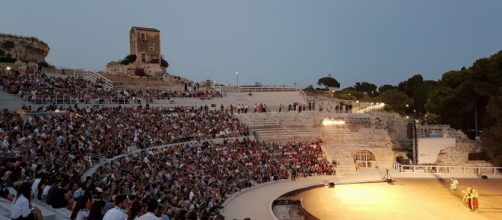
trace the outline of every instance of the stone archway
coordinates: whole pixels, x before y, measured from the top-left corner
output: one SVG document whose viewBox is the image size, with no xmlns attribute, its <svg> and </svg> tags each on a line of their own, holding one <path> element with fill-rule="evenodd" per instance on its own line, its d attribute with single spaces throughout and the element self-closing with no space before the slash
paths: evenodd
<svg viewBox="0 0 502 220">
<path fill-rule="evenodd" d="M 367 167 L 371 167 L 375 165 L 370 161 L 375 161 L 375 157 L 373 153 L 367 150 L 357 150 L 353 155 L 354 160 L 356 163 L 357 168 Z"/>
</svg>

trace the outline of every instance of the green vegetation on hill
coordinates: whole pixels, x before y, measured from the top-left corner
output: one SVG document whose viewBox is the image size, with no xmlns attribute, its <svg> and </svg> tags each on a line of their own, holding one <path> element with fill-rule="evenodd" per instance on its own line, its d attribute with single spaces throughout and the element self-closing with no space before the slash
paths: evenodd
<svg viewBox="0 0 502 220">
<path fill-rule="evenodd" d="M 470 68 L 463 67 L 459 70 L 454 70 L 444 73 L 441 79 L 437 81 L 429 80 L 424 80 L 422 76 L 418 74 L 413 76 L 397 85 L 383 85 L 379 87 L 369 82 L 358 82 L 353 86 L 345 88 L 335 94 L 336 98 L 376 102 L 383 101 L 386 105 L 386 110 L 407 114 L 413 114 L 418 118 L 434 122 L 449 124 L 454 128 L 460 129 L 470 137 L 474 139 L 477 130 L 482 142 L 482 148 L 491 159 L 494 164 L 502 166 L 502 50 L 489 57 L 476 60 Z"/>
<path fill-rule="evenodd" d="M 438 121 L 450 124 L 454 127 L 459 128 L 471 136 L 475 136 L 476 125 L 475 121 L 477 120 L 478 127 L 481 133 L 482 144 L 483 148 L 495 164 L 502 165 L 502 57 L 502 50 L 490 57 L 478 59 L 471 67 L 445 73 L 434 88 L 432 88 L 425 107 L 427 111 L 438 115 Z"/>
<path fill-rule="evenodd" d="M 326 88 L 330 88 L 330 87 L 334 88 L 338 88 L 340 87 L 340 83 L 334 78 L 330 76 L 325 77 L 321 78 L 318 81 L 318 85 L 325 86 Z"/>
<path fill-rule="evenodd" d="M 137 57 L 135 54 L 131 54 L 129 55 L 128 55 L 122 60 L 119 62 L 123 65 L 127 65 L 135 62 Z"/>
</svg>

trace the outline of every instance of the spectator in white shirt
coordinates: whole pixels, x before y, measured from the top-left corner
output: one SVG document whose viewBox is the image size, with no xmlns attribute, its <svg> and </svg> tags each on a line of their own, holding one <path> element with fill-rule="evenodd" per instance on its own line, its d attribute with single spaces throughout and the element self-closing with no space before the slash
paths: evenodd
<svg viewBox="0 0 502 220">
<path fill-rule="evenodd" d="M 35 208 L 31 208 L 31 183 L 27 182 L 23 182 L 20 187 L 17 195 L 12 204 L 10 209 L 11 215 L 11 219 L 16 220 L 42 220 L 43 217 L 39 209 Z"/>
<path fill-rule="evenodd" d="M 158 210 L 158 205 L 156 201 L 154 200 L 150 200 L 148 204 L 147 213 L 146 213 L 139 218 L 139 220 L 160 220 L 160 218 L 154 213 L 156 213 L 160 210 Z"/>
<path fill-rule="evenodd" d="M 107 211 L 103 218 L 103 220 L 126 220 L 128 216 L 127 213 L 127 209 L 129 205 L 129 202 L 127 196 L 123 195 L 117 195 L 114 200 L 115 204 L 115 207 Z"/>
</svg>

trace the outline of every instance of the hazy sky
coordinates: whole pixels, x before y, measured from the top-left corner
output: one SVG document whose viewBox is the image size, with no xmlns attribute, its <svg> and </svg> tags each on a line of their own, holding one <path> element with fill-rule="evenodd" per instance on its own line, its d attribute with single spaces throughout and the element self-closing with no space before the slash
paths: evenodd
<svg viewBox="0 0 502 220">
<path fill-rule="evenodd" d="M 204 0 L 197 1 L 187 0 L 171 1 L 87 0 L 79 1 L 59 0 L 35 1 L 0 1 L 0 32 L 35 36 L 48 43 L 51 49 L 47 61 L 55 66 L 99 70 L 103 70 L 107 62 L 123 58 L 129 51 L 128 32 L 132 26 L 155 27 L 161 31 L 162 53 L 171 65 L 169 72 L 195 80 L 211 79 L 221 83 L 235 83 L 235 72 L 239 71 L 239 84 L 261 82 L 265 84 L 306 86 L 313 84 L 330 70 L 345 88 L 359 81 L 367 81 L 379 84 L 396 84 L 416 73 L 422 74 L 424 78 L 437 80 L 446 71 L 471 65 L 476 58 L 488 56 L 502 49 L 502 1 L 498 0 L 391 0 L 342 1 L 328 0 Z"/>
</svg>

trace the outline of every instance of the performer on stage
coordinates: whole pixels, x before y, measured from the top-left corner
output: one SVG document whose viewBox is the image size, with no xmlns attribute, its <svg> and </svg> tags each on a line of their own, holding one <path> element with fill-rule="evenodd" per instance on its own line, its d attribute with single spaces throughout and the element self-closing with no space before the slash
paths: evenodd
<svg viewBox="0 0 502 220">
<path fill-rule="evenodd" d="M 471 200 L 472 189 L 473 188 L 469 187 L 464 191 L 463 190 L 463 195 L 464 193 L 462 200 L 462 204 L 463 204 L 469 208 L 470 208 L 470 204 L 471 204 L 470 200 Z"/>
<path fill-rule="evenodd" d="M 478 191 L 476 190 L 472 190 L 471 197 L 472 197 L 471 202 L 472 203 L 471 208 L 472 206 L 471 211 L 476 211 L 479 207 L 478 199 L 479 195 Z"/>
<path fill-rule="evenodd" d="M 458 185 L 458 180 L 455 178 L 451 177 L 451 181 L 450 188 L 452 194 L 455 195 L 456 190 Z"/>
</svg>

